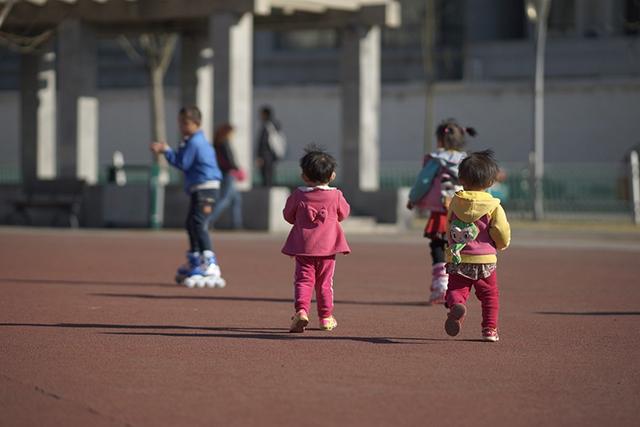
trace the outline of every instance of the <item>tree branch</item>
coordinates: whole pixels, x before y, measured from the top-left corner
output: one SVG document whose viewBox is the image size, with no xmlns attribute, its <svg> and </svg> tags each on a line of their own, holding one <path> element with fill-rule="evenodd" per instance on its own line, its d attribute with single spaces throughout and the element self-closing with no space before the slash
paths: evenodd
<svg viewBox="0 0 640 427">
<path fill-rule="evenodd" d="M 177 41 L 177 34 L 172 33 L 167 35 L 163 35 L 163 39 L 161 43 L 161 49 L 159 57 L 160 64 L 159 65 L 164 75 L 171 61 Z"/>
<path fill-rule="evenodd" d="M 9 14 L 12 8 L 17 1 L 18 0 L 8 0 L 8 1 L 5 5 L 0 13 L 0 28 L 2 28 L 2 26 L 6 18 Z"/>
<path fill-rule="evenodd" d="M 144 58 L 133 45 L 129 39 L 129 38 L 121 34 L 117 39 L 119 44 L 125 52 L 131 61 L 137 64 L 144 64 L 145 62 Z"/>
<path fill-rule="evenodd" d="M 44 43 L 49 40 L 54 33 L 54 30 L 48 30 L 36 36 L 22 36 L 0 31 L 0 45 L 3 45 L 12 50 L 22 53 L 31 53 L 35 51 Z"/>
</svg>

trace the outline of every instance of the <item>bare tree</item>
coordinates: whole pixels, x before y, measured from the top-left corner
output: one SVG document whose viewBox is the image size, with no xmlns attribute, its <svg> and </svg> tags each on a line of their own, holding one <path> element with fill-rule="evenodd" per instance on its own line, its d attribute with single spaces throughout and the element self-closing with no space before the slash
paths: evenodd
<svg viewBox="0 0 640 427">
<path fill-rule="evenodd" d="M 51 38 L 55 31 L 55 29 L 49 29 L 39 34 L 31 36 L 20 35 L 9 32 L 0 31 L 0 44 L 14 51 L 21 53 L 31 53 L 35 51 L 43 44 Z M 0 11 L 0 29 L 2 28 L 13 7 L 17 2 L 19 0 L 8 0 L 4 5 Z"/>
<path fill-rule="evenodd" d="M 138 37 L 140 52 L 126 36 L 119 37 L 120 44 L 134 62 L 143 64 L 147 70 L 150 84 L 151 134 L 154 141 L 167 141 L 165 109 L 164 79 L 174 53 L 178 35 L 174 33 L 144 33 Z M 169 182 L 168 167 L 166 161 L 162 155 L 154 155 L 151 173 L 151 216 L 150 220 L 152 228 L 161 228 L 163 223 L 164 199 L 164 186 Z"/>
<path fill-rule="evenodd" d="M 10 12 L 17 0 L 8 0 L 0 12 L 0 28 L 2 28 L 2 26 L 6 18 Z"/>
</svg>

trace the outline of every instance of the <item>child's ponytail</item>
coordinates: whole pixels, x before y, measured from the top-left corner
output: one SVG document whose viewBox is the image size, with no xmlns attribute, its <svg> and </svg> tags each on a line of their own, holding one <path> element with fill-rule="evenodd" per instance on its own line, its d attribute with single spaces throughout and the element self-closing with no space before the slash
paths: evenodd
<svg viewBox="0 0 640 427">
<path fill-rule="evenodd" d="M 464 127 L 463 130 L 464 132 L 472 137 L 474 137 L 477 135 L 477 131 L 472 127 Z"/>
<path fill-rule="evenodd" d="M 462 127 L 454 118 L 449 118 L 449 119 L 442 121 L 438 126 L 436 130 L 436 138 L 441 142 L 443 147 L 448 150 L 461 150 L 464 146 L 466 142 L 465 139 L 465 133 L 474 138 L 477 134 L 476 128 L 471 127 Z"/>
</svg>

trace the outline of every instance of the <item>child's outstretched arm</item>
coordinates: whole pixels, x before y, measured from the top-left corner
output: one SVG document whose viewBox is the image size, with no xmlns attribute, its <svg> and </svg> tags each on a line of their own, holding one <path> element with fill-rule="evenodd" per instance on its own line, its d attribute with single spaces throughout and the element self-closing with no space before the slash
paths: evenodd
<svg viewBox="0 0 640 427">
<path fill-rule="evenodd" d="M 167 145 L 164 153 L 165 157 L 170 164 L 175 167 L 183 171 L 185 171 L 189 169 L 193 163 L 197 153 L 197 148 L 195 144 L 185 143 L 179 148 L 177 152 Z"/>
<path fill-rule="evenodd" d="M 490 236 L 495 243 L 498 250 L 504 250 L 510 245 L 511 233 L 510 226 L 507 220 L 506 214 L 502 206 L 498 205 L 498 207 L 492 212 L 489 231 Z"/>
<path fill-rule="evenodd" d="M 348 217 L 350 213 L 350 206 L 344 197 L 342 193 L 341 191 L 339 194 L 338 211 L 337 209 L 338 221 L 342 221 Z"/>
<path fill-rule="evenodd" d="M 296 218 L 297 204 L 298 206 L 297 199 L 293 193 L 289 196 L 286 202 L 285 206 L 283 210 L 283 216 L 286 221 L 291 224 L 295 223 Z"/>
<path fill-rule="evenodd" d="M 433 159 L 428 161 L 419 173 L 413 186 L 409 194 L 409 204 L 412 206 L 421 200 L 428 192 L 433 184 L 433 181 L 437 174 L 441 164 Z"/>
</svg>

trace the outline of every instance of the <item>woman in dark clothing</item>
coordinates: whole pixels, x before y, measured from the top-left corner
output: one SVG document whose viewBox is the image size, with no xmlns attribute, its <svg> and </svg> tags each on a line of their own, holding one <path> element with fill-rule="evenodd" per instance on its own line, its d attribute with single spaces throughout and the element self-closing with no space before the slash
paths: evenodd
<svg viewBox="0 0 640 427">
<path fill-rule="evenodd" d="M 232 212 L 232 228 L 237 229 L 242 228 L 242 217 L 241 196 L 236 187 L 236 180 L 241 174 L 240 169 L 235 162 L 230 143 L 233 133 L 233 127 L 229 124 L 222 124 L 216 131 L 214 137 L 214 146 L 219 166 L 222 172 L 222 180 L 219 200 L 215 203 L 211 218 L 213 225 L 217 221 L 227 207 L 231 204 Z"/>
<path fill-rule="evenodd" d="M 257 156 L 256 159 L 256 165 L 259 167 L 262 180 L 262 186 L 266 187 L 270 187 L 274 184 L 275 178 L 275 167 L 278 160 L 277 156 L 270 144 L 269 137 L 269 128 L 270 126 L 277 131 L 280 131 L 280 125 L 273 117 L 272 108 L 265 106 L 260 109 L 260 114 L 262 125 L 258 138 L 258 143 L 256 149 Z"/>
</svg>

